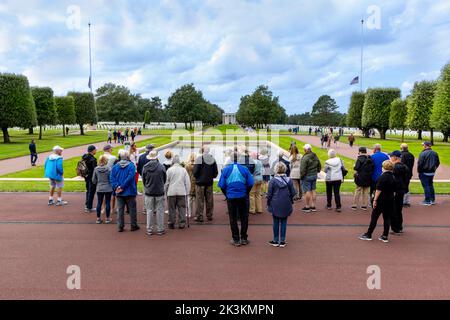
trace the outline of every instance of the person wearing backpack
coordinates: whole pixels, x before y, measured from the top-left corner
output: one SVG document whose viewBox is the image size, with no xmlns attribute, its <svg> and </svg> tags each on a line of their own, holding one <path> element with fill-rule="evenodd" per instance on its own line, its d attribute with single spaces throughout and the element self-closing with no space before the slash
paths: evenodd
<svg viewBox="0 0 450 320">
<path fill-rule="evenodd" d="M 344 179 L 344 174 L 347 170 L 345 168 L 342 160 L 336 155 L 336 151 L 331 148 L 328 152 L 329 159 L 325 161 L 325 166 L 324 171 L 326 174 L 325 182 L 326 181 L 327 207 L 328 210 L 332 210 L 332 196 L 334 191 L 334 195 L 336 207 L 336 212 L 341 213 L 342 209 L 340 194 L 340 188 L 342 183 Z"/>
<path fill-rule="evenodd" d="M 233 159 L 233 164 L 228 166 L 223 169 L 218 185 L 225 196 L 227 201 L 232 237 L 231 244 L 236 247 L 249 244 L 247 230 L 248 232 L 248 219 L 249 215 L 247 201 L 250 192 L 254 184 L 253 176 L 247 167 L 238 163 L 239 154 L 234 152 Z M 239 233 L 238 220 L 240 218 L 241 225 L 241 229 Z"/>
<path fill-rule="evenodd" d="M 292 180 L 285 174 L 287 169 L 286 165 L 280 161 L 275 167 L 275 176 L 270 182 L 267 197 L 267 203 L 268 211 L 273 215 L 273 240 L 268 243 L 269 245 L 282 248 L 286 247 L 286 233 L 288 217 L 292 214 L 293 210 L 294 196 L 295 198 L 296 192 Z"/>
<path fill-rule="evenodd" d="M 374 164 L 371 158 L 367 153 L 367 147 L 360 147 L 358 157 L 354 167 L 354 180 L 356 187 L 353 203 L 351 207 L 352 210 L 356 211 L 361 203 L 361 208 L 363 211 L 367 211 L 369 199 L 369 191 L 372 184 L 372 177 L 374 169 Z"/>
<path fill-rule="evenodd" d="M 97 160 L 95 157 L 97 150 L 94 145 L 90 145 L 87 150 L 87 154 L 83 155 L 82 159 L 79 163 L 78 170 L 81 175 L 85 180 L 86 192 L 85 209 L 85 213 L 90 213 L 93 209 L 93 203 L 96 191 L 96 186 L 93 182 L 92 178 L 94 173 L 94 170 L 97 166 Z"/>
</svg>

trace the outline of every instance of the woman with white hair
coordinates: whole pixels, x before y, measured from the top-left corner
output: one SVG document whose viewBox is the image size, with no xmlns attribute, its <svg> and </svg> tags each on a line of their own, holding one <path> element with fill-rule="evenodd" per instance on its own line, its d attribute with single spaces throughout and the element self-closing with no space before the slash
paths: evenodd
<svg viewBox="0 0 450 320">
<path fill-rule="evenodd" d="M 296 190 L 296 194 L 293 201 L 297 201 L 302 199 L 302 195 L 303 195 L 301 187 L 301 169 L 300 171 L 301 165 L 301 160 L 302 156 L 299 152 L 297 145 L 293 145 L 290 149 L 290 155 L 289 160 L 291 164 L 291 170 L 290 177 L 293 181 Z"/>
<path fill-rule="evenodd" d="M 325 163 L 325 169 L 326 177 L 325 179 L 326 183 L 327 205 L 327 210 L 332 210 L 332 196 L 334 192 L 335 203 L 336 205 L 336 212 L 341 212 L 341 207 L 340 188 L 342 183 L 344 179 L 344 174 L 346 171 L 343 161 L 336 155 L 336 151 L 331 148 L 328 152 L 329 159 Z"/>
<path fill-rule="evenodd" d="M 262 188 L 261 188 L 263 193 L 267 193 L 268 189 L 268 183 L 270 180 L 271 173 L 270 164 L 270 159 L 267 148 L 263 148 L 260 152 L 259 159 L 261 161 L 262 165 L 262 171 L 263 181 Z"/>
<path fill-rule="evenodd" d="M 293 210 L 293 200 L 296 193 L 292 180 L 286 176 L 286 172 L 287 168 L 285 164 L 279 161 L 275 166 L 275 176 L 270 182 L 267 197 L 267 206 L 269 211 L 273 217 L 273 233 L 274 237 L 272 241 L 268 244 L 275 247 L 286 247 L 286 235 L 287 221 Z"/>
</svg>

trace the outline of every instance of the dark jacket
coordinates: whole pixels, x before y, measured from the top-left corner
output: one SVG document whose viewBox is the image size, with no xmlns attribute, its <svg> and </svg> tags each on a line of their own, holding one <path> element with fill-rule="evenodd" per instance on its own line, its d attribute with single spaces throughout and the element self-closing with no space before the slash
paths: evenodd
<svg viewBox="0 0 450 320">
<path fill-rule="evenodd" d="M 403 151 L 402 154 L 401 158 L 401 162 L 407 166 L 410 174 L 409 179 L 411 179 L 413 175 L 413 170 L 415 163 L 415 158 L 413 154 L 408 151 Z"/>
<path fill-rule="evenodd" d="M 301 178 L 303 181 L 306 177 L 311 176 L 317 175 L 321 170 L 321 165 L 320 161 L 317 156 L 314 152 L 308 152 L 302 157 L 301 164 Z"/>
<path fill-rule="evenodd" d="M 282 157 L 281 158 L 280 156 L 279 161 L 285 164 L 286 168 L 286 176 L 289 177 L 290 177 L 291 168 L 290 167 L 291 163 L 287 160 Z"/>
<path fill-rule="evenodd" d="M 213 156 L 209 154 L 204 155 L 200 156 L 196 159 L 193 172 L 196 182 L 196 186 L 212 186 L 214 180 L 218 175 L 218 169 L 217 164 Z"/>
<path fill-rule="evenodd" d="M 255 161 L 248 155 L 244 155 L 240 157 L 239 156 L 238 163 L 241 165 L 247 167 L 247 168 L 253 176 L 255 169 Z"/>
<path fill-rule="evenodd" d="M 268 191 L 267 197 L 267 201 L 268 211 L 274 216 L 280 218 L 285 218 L 291 215 L 293 211 L 293 199 L 296 193 L 292 180 L 286 176 L 279 176 L 277 175 L 270 181 Z"/>
<path fill-rule="evenodd" d="M 440 162 L 438 154 L 434 151 L 430 149 L 429 149 L 422 151 L 419 156 L 418 165 L 418 173 L 435 173 L 440 164 Z"/>
<path fill-rule="evenodd" d="M 87 169 L 88 169 L 88 176 L 85 178 L 91 180 L 94 173 L 94 170 L 97 166 L 97 160 L 92 154 L 88 153 L 84 155 L 83 155 L 82 159 L 85 161 Z"/>
<path fill-rule="evenodd" d="M 143 168 L 142 176 L 144 187 L 144 192 L 146 196 L 159 197 L 164 195 L 165 191 L 164 187 L 167 179 L 166 175 L 166 171 L 163 165 L 159 163 L 158 159 L 152 159 L 154 160 L 149 160 L 147 164 Z"/>
<path fill-rule="evenodd" d="M 396 163 L 393 171 L 394 177 L 396 181 L 396 191 L 398 192 L 407 193 L 408 191 L 408 187 L 410 179 L 409 174 L 409 169 L 405 164 L 401 163 Z"/>
<path fill-rule="evenodd" d="M 370 187 L 372 182 L 372 176 L 374 169 L 374 165 L 372 160 L 370 156 L 366 155 L 360 155 L 358 157 L 354 167 L 355 172 L 354 177 L 355 183 L 357 186 L 364 187 Z"/>
<path fill-rule="evenodd" d="M 36 154 L 37 152 L 36 148 L 36 144 L 35 143 L 31 143 L 30 142 L 29 147 L 30 154 Z"/>
<path fill-rule="evenodd" d="M 144 167 L 149 161 L 149 159 L 147 157 L 149 153 L 150 152 L 147 152 L 141 155 L 140 156 L 138 160 L 137 168 L 137 172 L 142 176 L 142 172 Z"/>
</svg>

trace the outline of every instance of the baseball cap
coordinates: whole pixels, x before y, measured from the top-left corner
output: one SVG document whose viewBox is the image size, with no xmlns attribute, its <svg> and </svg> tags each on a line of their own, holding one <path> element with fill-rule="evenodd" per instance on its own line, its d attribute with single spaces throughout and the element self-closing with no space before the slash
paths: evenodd
<svg viewBox="0 0 450 320">
<path fill-rule="evenodd" d="M 152 151 L 154 149 L 154 145 L 152 144 L 148 144 L 146 147 L 146 151 Z"/>
<path fill-rule="evenodd" d="M 103 151 L 111 150 L 112 148 L 113 147 L 109 144 L 108 144 L 103 147 Z"/>
<path fill-rule="evenodd" d="M 59 150 L 62 151 L 65 149 L 63 148 L 58 145 L 56 146 L 54 146 L 52 150 L 54 151 L 54 152 Z"/>
<path fill-rule="evenodd" d="M 88 152 L 89 153 L 97 149 L 96 148 L 94 145 L 90 145 L 87 150 Z"/>
<path fill-rule="evenodd" d="M 400 158 L 401 158 L 402 154 L 400 151 L 396 150 L 389 154 L 389 156 L 394 156 Z"/>
<path fill-rule="evenodd" d="M 311 150 L 312 148 L 310 144 L 305 144 L 303 148 L 305 150 Z"/>
<path fill-rule="evenodd" d="M 431 142 L 427 141 L 425 141 L 425 143 L 424 141 L 422 145 L 424 146 L 431 147 L 432 146 Z"/>
</svg>

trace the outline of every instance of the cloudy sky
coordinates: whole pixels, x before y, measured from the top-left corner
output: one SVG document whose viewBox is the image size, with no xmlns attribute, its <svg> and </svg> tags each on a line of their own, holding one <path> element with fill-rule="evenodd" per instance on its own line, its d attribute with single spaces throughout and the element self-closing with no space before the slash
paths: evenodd
<svg viewBox="0 0 450 320">
<path fill-rule="evenodd" d="M 443 65 L 450 60 L 450 0 L 432 0 L 389 1 L 337 0 L 132 0 L 126 1 L 114 0 L 50 1 L 0 0 L 0 71 L 26 74 L 33 86 L 51 86 L 59 96 L 71 90 L 87 90 L 89 71 L 88 31 L 87 24 L 90 19 L 93 24 L 92 34 L 94 89 L 107 82 L 122 84 L 145 97 L 160 96 L 164 101 L 179 86 L 191 82 L 204 92 L 205 97 L 228 111 L 237 111 L 241 95 L 251 93 L 259 84 L 267 84 L 290 114 L 308 111 L 320 95 L 329 94 L 337 101 L 341 111 L 346 112 L 351 93 L 360 87 L 348 85 L 359 73 L 360 63 L 361 17 L 370 22 L 365 29 L 364 87 L 385 86 L 401 87 L 404 96 L 408 94 L 414 82 L 418 80 L 437 78 Z"/>
</svg>

